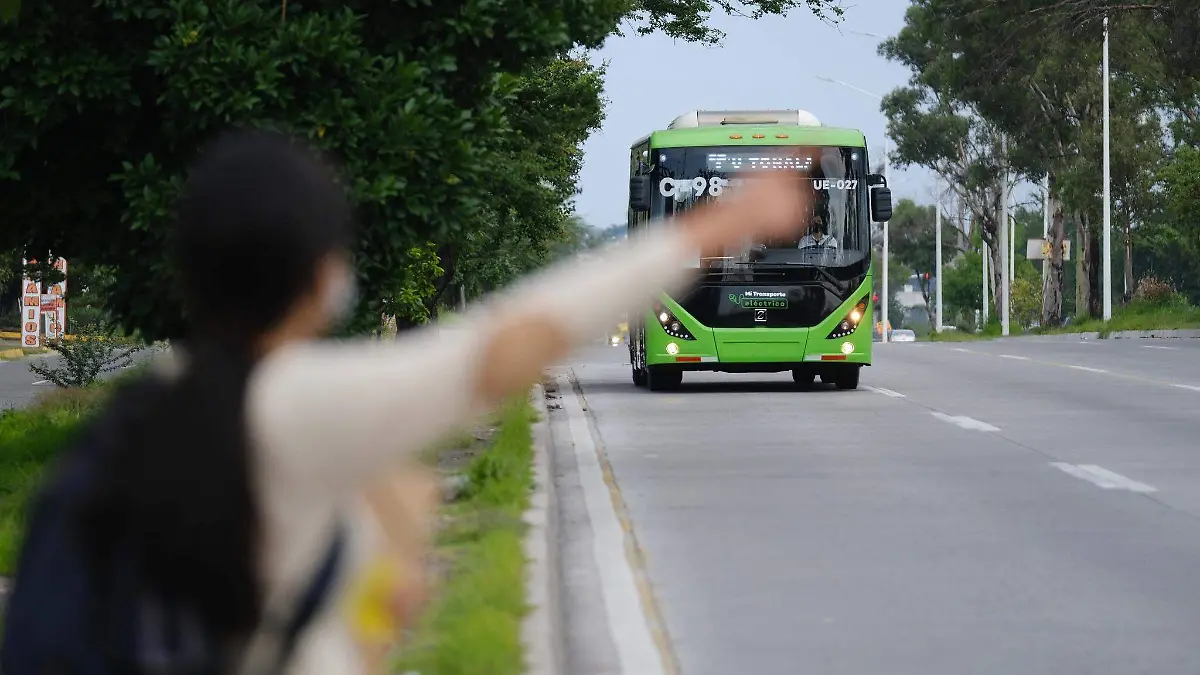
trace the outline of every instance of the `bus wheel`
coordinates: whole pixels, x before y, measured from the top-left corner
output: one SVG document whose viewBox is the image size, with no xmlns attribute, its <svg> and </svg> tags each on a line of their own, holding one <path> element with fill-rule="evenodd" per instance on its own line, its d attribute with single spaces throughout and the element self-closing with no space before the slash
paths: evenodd
<svg viewBox="0 0 1200 675">
<path fill-rule="evenodd" d="M 682 383 L 683 375 L 682 370 L 666 366 L 648 366 L 648 388 L 652 391 L 666 391 L 678 389 Z"/>
<path fill-rule="evenodd" d="M 811 386 L 813 383 L 816 375 L 815 371 L 808 369 L 793 369 L 791 372 L 793 381 L 797 384 L 803 386 Z"/>
<path fill-rule="evenodd" d="M 631 341 L 630 349 L 631 375 L 632 382 L 637 387 L 646 387 L 648 378 L 645 364 L 644 343 L 643 339 Z M 643 338 L 642 331 L 639 329 L 639 338 Z"/>
<path fill-rule="evenodd" d="M 837 389 L 842 390 L 854 390 L 858 388 L 860 376 L 861 366 L 849 366 L 837 372 L 834 378 L 834 384 Z"/>
<path fill-rule="evenodd" d="M 631 365 L 631 370 L 632 382 L 637 387 L 645 387 L 647 384 L 647 375 L 646 371 L 638 367 L 634 361 Z"/>
</svg>

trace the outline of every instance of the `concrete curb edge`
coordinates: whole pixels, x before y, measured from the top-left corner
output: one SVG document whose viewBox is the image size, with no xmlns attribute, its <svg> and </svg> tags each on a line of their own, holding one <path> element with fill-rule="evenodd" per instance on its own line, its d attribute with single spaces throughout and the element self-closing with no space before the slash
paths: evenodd
<svg viewBox="0 0 1200 675">
<path fill-rule="evenodd" d="M 558 555 L 558 513 L 554 482 L 554 462 L 545 389 L 540 384 L 534 386 L 530 394 L 531 403 L 538 416 L 532 427 L 534 485 L 529 507 L 523 517 L 528 529 L 525 535 L 524 548 L 526 557 L 525 594 L 528 611 L 522 622 L 522 642 L 525 654 L 526 674 L 531 675 L 561 675 L 563 671 L 563 638 L 561 634 L 560 575 Z"/>
<path fill-rule="evenodd" d="M 1160 330 L 1132 331 L 1115 331 L 1103 336 L 1097 332 L 1067 333 L 1040 335 L 1025 335 L 993 338 L 996 341 L 1050 341 L 1054 342 L 1088 340 L 1123 339 L 1200 339 L 1200 330 L 1188 329 L 1162 329 Z"/>
</svg>

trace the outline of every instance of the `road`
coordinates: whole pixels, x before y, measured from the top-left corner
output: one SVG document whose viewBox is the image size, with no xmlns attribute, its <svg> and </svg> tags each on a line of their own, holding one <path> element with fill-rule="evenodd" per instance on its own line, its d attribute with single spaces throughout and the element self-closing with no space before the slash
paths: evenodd
<svg viewBox="0 0 1200 675">
<path fill-rule="evenodd" d="M 53 354 L 47 354 L 8 361 L 0 359 L 0 410 L 23 407 L 33 402 L 39 396 L 54 389 L 54 386 L 43 378 L 30 371 L 29 366 L 34 363 L 57 367 L 61 361 L 61 357 Z M 155 358 L 160 352 L 156 349 L 148 349 L 134 355 L 134 362 L 139 363 L 146 359 Z M 107 373 L 103 377 L 109 377 L 116 373 Z"/>
<path fill-rule="evenodd" d="M 1111 675 L 1200 673 L 1200 390 L 1200 340 L 1115 340 L 1059 342 L 1021 341 L 876 345 L 876 365 L 864 372 L 860 391 L 797 390 L 786 376 L 689 375 L 681 392 L 658 395 L 631 387 L 624 349 L 596 347 L 559 372 L 562 388 L 551 417 L 559 501 L 568 674 L 813 675 Z"/>
</svg>

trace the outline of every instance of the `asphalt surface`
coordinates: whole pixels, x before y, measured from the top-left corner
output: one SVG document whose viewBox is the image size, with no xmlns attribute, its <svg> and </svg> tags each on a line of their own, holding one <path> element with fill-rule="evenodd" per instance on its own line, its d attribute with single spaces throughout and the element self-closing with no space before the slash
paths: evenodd
<svg viewBox="0 0 1200 675">
<path fill-rule="evenodd" d="M 633 388 L 624 348 L 591 348 L 560 374 L 578 379 L 552 406 L 569 674 L 685 675 L 1063 675 L 1195 675 L 1200 665 L 1200 340 L 1117 340 L 876 344 L 876 365 L 864 372 L 860 391 L 797 390 L 788 376 L 689 374 L 681 391 L 663 395 Z"/>
<path fill-rule="evenodd" d="M 45 354 L 14 360 L 0 360 L 0 410 L 23 407 L 32 403 L 40 396 L 55 389 L 54 385 L 30 370 L 29 365 L 36 364 L 52 367 L 60 367 L 62 363 L 61 357 L 53 354 Z M 151 348 L 135 354 L 133 358 L 135 364 L 156 357 L 160 353 L 157 349 Z M 105 378 L 115 375 L 117 371 L 112 371 L 101 376 Z"/>
</svg>

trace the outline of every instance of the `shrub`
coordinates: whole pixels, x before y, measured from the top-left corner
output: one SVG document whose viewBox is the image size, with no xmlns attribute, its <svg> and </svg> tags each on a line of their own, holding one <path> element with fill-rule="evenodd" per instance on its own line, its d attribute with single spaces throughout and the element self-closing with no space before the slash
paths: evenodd
<svg viewBox="0 0 1200 675">
<path fill-rule="evenodd" d="M 1023 331 L 1027 331 L 1041 318 L 1042 302 L 1042 289 L 1039 283 L 1024 277 L 1019 277 L 1012 280 L 1010 289 L 1011 315 Z"/>
<path fill-rule="evenodd" d="M 1168 282 L 1152 276 L 1145 276 L 1138 282 L 1132 299 L 1135 304 L 1152 307 L 1168 307 L 1183 306 L 1188 304 L 1186 298 L 1181 294 Z"/>
<path fill-rule="evenodd" d="M 60 339 L 47 342 L 47 346 L 61 356 L 61 366 L 52 366 L 36 363 L 29 366 L 31 371 L 59 387 L 68 388 L 87 387 L 96 383 L 103 374 L 128 367 L 133 364 L 133 355 L 142 350 L 144 346 L 118 337 L 115 330 L 96 322 L 80 324 L 72 340 Z"/>
</svg>

